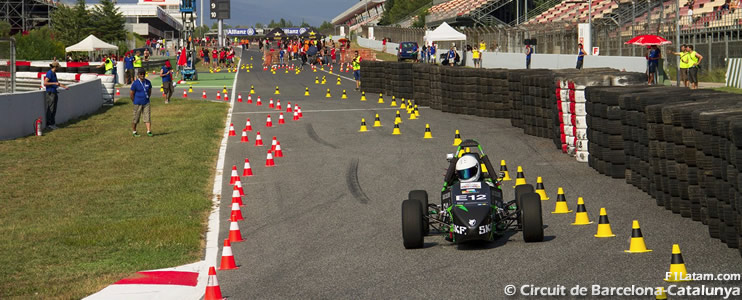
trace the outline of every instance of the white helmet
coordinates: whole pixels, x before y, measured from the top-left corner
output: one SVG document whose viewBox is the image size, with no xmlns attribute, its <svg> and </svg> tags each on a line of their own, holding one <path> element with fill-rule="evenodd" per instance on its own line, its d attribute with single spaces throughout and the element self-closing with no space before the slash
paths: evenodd
<svg viewBox="0 0 742 300">
<path fill-rule="evenodd" d="M 478 160 L 474 154 L 467 154 L 458 159 L 456 166 L 456 171 L 460 181 L 463 182 L 471 182 L 478 181 L 480 177 L 480 165 Z"/>
</svg>

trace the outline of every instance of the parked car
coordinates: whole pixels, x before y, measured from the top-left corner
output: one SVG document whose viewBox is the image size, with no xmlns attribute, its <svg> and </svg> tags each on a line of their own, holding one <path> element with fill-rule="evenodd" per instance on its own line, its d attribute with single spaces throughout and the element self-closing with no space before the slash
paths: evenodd
<svg viewBox="0 0 742 300">
<path fill-rule="evenodd" d="M 403 61 L 407 59 L 418 60 L 418 52 L 419 50 L 417 42 L 401 42 L 398 48 L 396 48 L 398 61 Z"/>
</svg>

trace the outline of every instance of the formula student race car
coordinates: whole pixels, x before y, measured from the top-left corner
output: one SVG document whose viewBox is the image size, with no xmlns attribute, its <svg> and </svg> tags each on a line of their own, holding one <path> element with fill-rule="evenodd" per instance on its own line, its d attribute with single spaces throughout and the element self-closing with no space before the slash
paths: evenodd
<svg viewBox="0 0 742 300">
<path fill-rule="evenodd" d="M 457 244 L 464 242 L 477 240 L 492 241 L 508 230 L 522 231 L 525 242 L 541 242 L 544 238 L 540 195 L 535 193 L 532 185 L 520 185 L 515 188 L 515 200 L 504 202 L 501 187 L 501 179 L 505 174 L 497 174 L 478 142 L 474 140 L 465 140 L 458 147 L 455 154 L 448 154 L 449 166 L 446 173 L 441 194 L 441 204 L 429 204 L 427 192 L 423 190 L 414 190 L 409 192 L 408 199 L 402 202 L 402 228 L 404 247 L 410 249 L 423 248 L 424 236 L 429 234 L 431 226 L 436 233 L 445 235 L 447 240 Z M 487 172 L 481 172 L 483 165 Z M 478 154 L 469 150 L 478 150 Z"/>
</svg>

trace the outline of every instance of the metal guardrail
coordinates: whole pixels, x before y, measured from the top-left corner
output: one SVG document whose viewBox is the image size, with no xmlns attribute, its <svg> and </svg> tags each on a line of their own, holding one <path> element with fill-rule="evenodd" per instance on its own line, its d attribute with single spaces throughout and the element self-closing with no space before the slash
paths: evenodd
<svg viewBox="0 0 742 300">
<path fill-rule="evenodd" d="M 0 49 L 0 59 L 4 60 L 7 56 L 8 64 L 4 66 L 0 66 L 0 93 L 15 93 L 16 89 L 16 58 L 15 39 L 11 37 L 9 38 L 0 38 L 0 45 L 7 43 L 8 47 Z"/>
</svg>

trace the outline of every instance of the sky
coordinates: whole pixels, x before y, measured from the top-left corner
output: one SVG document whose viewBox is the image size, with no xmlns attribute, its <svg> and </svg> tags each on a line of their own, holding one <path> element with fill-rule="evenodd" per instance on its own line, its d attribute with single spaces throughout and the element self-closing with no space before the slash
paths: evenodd
<svg viewBox="0 0 742 300">
<path fill-rule="evenodd" d="M 334 17 L 356 4 L 359 0 L 231 0 L 231 19 L 225 21 L 225 23 L 233 26 L 240 25 L 253 25 L 257 22 L 268 24 L 273 19 L 277 22 L 282 18 L 291 21 L 298 26 L 303 20 L 313 26 L 318 26 L 324 21 L 331 21 Z M 204 24 L 211 25 L 215 20 L 211 20 L 204 14 Z M 137 0 L 118 0 L 118 3 L 137 3 Z M 202 1 L 208 10 L 209 0 L 198 0 L 197 6 Z M 100 2 L 97 0 L 87 0 L 88 3 L 95 3 Z M 62 0 L 66 3 L 72 3 L 76 0 Z M 196 21 L 200 23 L 200 18 Z"/>
</svg>

